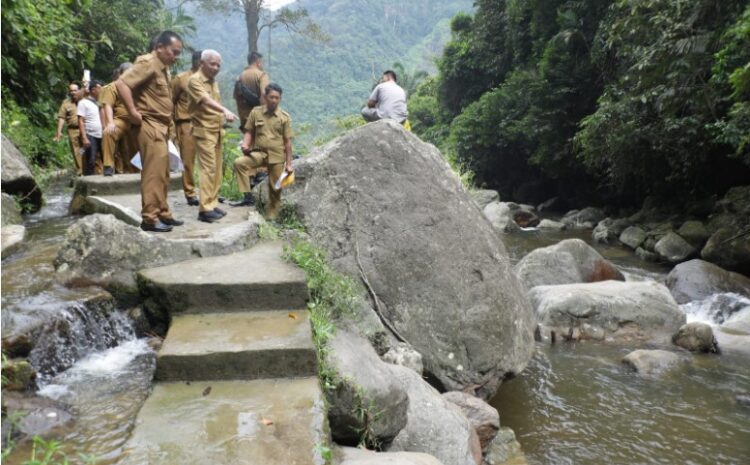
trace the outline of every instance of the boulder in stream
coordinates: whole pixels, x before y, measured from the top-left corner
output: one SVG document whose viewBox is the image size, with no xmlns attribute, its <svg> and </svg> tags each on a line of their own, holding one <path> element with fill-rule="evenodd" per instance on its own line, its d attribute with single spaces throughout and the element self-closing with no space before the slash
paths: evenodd
<svg viewBox="0 0 750 465">
<path fill-rule="evenodd" d="M 623 232 L 627 228 L 631 226 L 630 220 L 626 218 L 618 219 L 606 218 L 597 224 L 592 233 L 592 238 L 595 242 L 612 245 L 617 243 L 618 239 Z"/>
<path fill-rule="evenodd" d="M 458 391 L 452 391 L 443 394 L 443 397 L 450 402 L 458 406 L 474 428 L 478 436 L 482 450 L 486 450 L 495 437 L 500 426 L 500 420 L 498 411 L 487 403 L 476 397 L 466 393 Z"/>
<path fill-rule="evenodd" d="M 33 175 L 27 161 L 22 153 L 18 149 L 9 139 L 2 135 L 2 155 L 1 159 L 2 167 L 0 171 L 1 175 L 2 192 L 16 196 L 23 204 L 27 205 L 30 211 L 37 211 L 41 208 L 43 201 L 42 192 Z"/>
<path fill-rule="evenodd" d="M 731 226 L 718 229 L 709 239 L 701 252 L 701 258 L 714 263 L 728 270 L 750 275 L 750 225 L 743 228 L 739 226 Z"/>
<path fill-rule="evenodd" d="M 658 253 L 661 258 L 670 263 L 679 263 L 684 261 L 694 255 L 697 251 L 691 244 L 674 232 L 669 232 L 656 242 L 654 249 L 656 253 Z"/>
<path fill-rule="evenodd" d="M 7 225 L 17 225 L 23 223 L 23 217 L 21 216 L 21 212 L 16 202 L 14 197 L 3 192 L 2 195 L 2 213 L 0 216 L 1 223 L 3 227 Z"/>
<path fill-rule="evenodd" d="M 695 220 L 691 220 L 689 221 L 685 221 L 679 229 L 678 228 L 677 234 L 693 246 L 700 249 L 706 242 L 711 235 L 703 223 L 703 222 Z"/>
<path fill-rule="evenodd" d="M 500 197 L 498 192 L 494 190 L 484 189 L 478 189 L 476 190 L 471 190 L 469 193 L 472 199 L 482 211 L 488 204 L 495 202 L 500 202 Z"/>
<path fill-rule="evenodd" d="M 425 372 L 444 391 L 475 387 L 479 396 L 485 398 L 492 396 L 503 379 L 521 371 L 533 355 L 533 315 L 523 288 L 514 275 L 502 240 L 476 207 L 458 178 L 435 147 L 425 143 L 393 121 L 383 120 L 357 128 L 318 149 L 296 164 L 296 182 L 286 195 L 315 243 L 325 249 L 333 267 L 364 283 L 373 304 L 396 333 L 422 355 Z"/>
<path fill-rule="evenodd" d="M 483 210 L 483 214 L 494 228 L 498 231 L 504 233 L 510 233 L 520 231 L 520 227 L 514 220 L 512 211 L 508 205 L 508 203 L 498 202 L 490 202 Z"/>
<path fill-rule="evenodd" d="M 634 250 L 640 247 L 647 238 L 647 233 L 641 228 L 637 226 L 631 226 L 622 231 L 619 237 L 620 242 L 624 244 Z"/>
<path fill-rule="evenodd" d="M 679 356 L 675 353 L 663 350 L 636 350 L 626 355 L 622 360 L 623 363 L 629 366 L 635 371 L 641 374 L 648 375 L 657 375 L 667 370 L 677 367 L 681 361 Z"/>
<path fill-rule="evenodd" d="M 692 322 L 682 326 L 673 336 L 672 340 L 674 344 L 692 352 L 715 353 L 719 353 L 719 347 L 710 325 L 698 322 Z"/>
<path fill-rule="evenodd" d="M 683 304 L 691 301 L 702 300 L 719 293 L 735 293 L 750 298 L 750 279 L 738 273 L 727 271 L 716 265 L 700 259 L 694 259 L 675 266 L 666 278 L 666 284 L 678 304 Z"/>
<path fill-rule="evenodd" d="M 588 207 L 581 210 L 574 210 L 567 212 L 561 220 L 561 221 L 567 225 L 569 229 L 592 229 L 601 221 L 606 217 L 605 213 L 601 209 L 593 207 Z"/>
</svg>

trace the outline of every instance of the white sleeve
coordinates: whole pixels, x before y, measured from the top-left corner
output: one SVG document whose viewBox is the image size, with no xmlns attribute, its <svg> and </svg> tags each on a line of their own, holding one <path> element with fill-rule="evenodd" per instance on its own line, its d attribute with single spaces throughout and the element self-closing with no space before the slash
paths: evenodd
<svg viewBox="0 0 750 465">
<path fill-rule="evenodd" d="M 77 116 L 86 118 L 86 111 L 85 102 L 82 100 L 80 100 L 77 105 Z"/>
<path fill-rule="evenodd" d="M 375 101 L 376 103 L 379 99 L 379 93 L 381 85 L 379 83 L 379 85 L 375 87 L 375 88 L 372 92 L 369 98 L 370 101 Z"/>
</svg>

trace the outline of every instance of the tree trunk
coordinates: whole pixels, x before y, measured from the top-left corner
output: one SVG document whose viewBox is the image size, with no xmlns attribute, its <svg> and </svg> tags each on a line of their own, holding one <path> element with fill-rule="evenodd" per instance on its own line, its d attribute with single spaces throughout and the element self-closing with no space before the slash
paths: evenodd
<svg viewBox="0 0 750 465">
<path fill-rule="evenodd" d="M 258 33 L 259 35 L 258 27 L 260 16 L 260 11 L 263 1 L 264 0 L 244 0 L 243 2 L 248 42 L 248 52 L 258 52 Z"/>
</svg>

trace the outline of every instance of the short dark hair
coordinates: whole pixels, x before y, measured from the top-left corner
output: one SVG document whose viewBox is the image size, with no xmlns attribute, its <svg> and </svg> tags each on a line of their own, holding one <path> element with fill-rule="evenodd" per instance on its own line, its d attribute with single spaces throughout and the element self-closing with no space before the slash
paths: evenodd
<svg viewBox="0 0 750 465">
<path fill-rule="evenodd" d="M 123 62 L 114 70 L 112 78 L 113 81 L 116 80 L 123 74 L 131 67 L 132 67 L 132 63 L 130 62 Z"/>
<path fill-rule="evenodd" d="M 192 68 L 196 68 L 200 66 L 202 50 L 195 50 L 192 55 Z"/>
<path fill-rule="evenodd" d="M 265 91 L 265 95 L 269 95 L 271 91 L 275 91 L 279 93 L 280 95 L 284 94 L 282 89 L 278 84 L 274 83 L 269 83 L 266 88 Z"/>
<path fill-rule="evenodd" d="M 80 91 L 80 86 L 79 82 L 75 81 L 70 81 L 68 87 L 75 85 Z"/>
<path fill-rule="evenodd" d="M 155 39 L 154 49 L 160 46 L 166 46 L 170 45 L 173 39 L 183 42 L 182 41 L 181 37 L 176 33 L 172 31 L 166 30 L 157 35 Z"/>
<path fill-rule="evenodd" d="M 254 52 L 250 52 L 247 56 L 247 61 L 249 65 L 254 63 L 263 58 L 262 54 L 256 51 L 252 51 Z"/>
<path fill-rule="evenodd" d="M 396 73 L 392 70 L 386 70 L 383 74 L 383 75 L 387 75 L 391 77 L 395 83 L 396 81 L 397 83 L 398 79 Z"/>
<path fill-rule="evenodd" d="M 90 91 L 98 86 L 102 86 L 103 85 L 102 81 L 97 80 L 93 80 L 89 82 L 88 90 Z"/>
</svg>

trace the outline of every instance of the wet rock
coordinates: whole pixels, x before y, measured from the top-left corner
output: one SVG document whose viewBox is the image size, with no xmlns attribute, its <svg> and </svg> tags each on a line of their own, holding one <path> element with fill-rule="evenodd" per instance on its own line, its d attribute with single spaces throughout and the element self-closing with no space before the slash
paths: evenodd
<svg viewBox="0 0 750 465">
<path fill-rule="evenodd" d="M 547 219 L 542 219 L 537 227 L 540 229 L 545 229 L 556 230 L 561 231 L 566 229 L 568 227 L 564 223 Z"/>
<path fill-rule="evenodd" d="M 18 149 L 9 139 L 2 135 L 2 157 L 0 157 L 2 165 L 0 172 L 1 176 L 2 192 L 13 195 L 18 197 L 23 204 L 28 205 L 30 211 L 37 211 L 41 208 L 43 201 L 41 190 L 33 176 L 27 161 Z"/>
<path fill-rule="evenodd" d="M 750 275 L 750 228 L 730 227 L 725 227 L 718 230 L 711 236 L 701 252 L 701 258 L 716 264 L 728 270 Z"/>
<path fill-rule="evenodd" d="M 750 279 L 740 274 L 725 270 L 718 266 L 700 259 L 695 259 L 676 265 L 666 278 L 666 284 L 678 304 L 683 304 L 691 301 L 702 300 L 712 295 L 720 293 L 736 293 L 750 298 Z"/>
<path fill-rule="evenodd" d="M 710 325 L 703 323 L 693 322 L 682 326 L 673 336 L 672 340 L 674 344 L 693 352 L 714 353 L 720 353 L 719 348 Z"/>
<path fill-rule="evenodd" d="M 659 255 L 653 252 L 647 250 L 639 246 L 635 251 L 636 256 L 645 261 L 652 262 L 659 262 Z"/>
<path fill-rule="evenodd" d="M 296 182 L 285 198 L 295 208 L 313 241 L 326 250 L 334 267 L 360 281 L 366 277 L 378 299 L 384 316 L 409 344 L 423 356 L 424 369 L 444 390 L 461 390 L 466 386 L 480 385 L 479 395 L 484 398 L 492 396 L 502 380 L 525 367 L 534 351 L 532 313 L 523 288 L 511 271 L 511 265 L 500 236 L 482 217 L 459 180 L 434 146 L 425 143 L 392 121 L 378 121 L 355 129 L 312 153 L 296 164 Z"/>
<path fill-rule="evenodd" d="M 518 209 L 512 212 L 512 217 L 516 224 L 523 228 L 530 227 L 534 227 L 538 225 L 540 221 L 536 214 L 531 211 L 523 209 Z"/>
<path fill-rule="evenodd" d="M 474 428 L 479 438 L 480 444 L 483 450 L 486 450 L 495 437 L 500 425 L 500 420 L 498 411 L 484 401 L 464 392 L 456 391 L 452 391 L 443 394 L 443 397 L 450 402 L 458 406 Z"/>
<path fill-rule="evenodd" d="M 383 361 L 391 364 L 403 366 L 412 370 L 421 375 L 423 372 L 423 367 L 422 356 L 420 354 L 407 344 L 399 342 L 388 350 L 382 357 Z"/>
<path fill-rule="evenodd" d="M 638 249 L 641 244 L 645 241 L 647 236 L 646 232 L 641 228 L 637 226 L 630 226 L 621 233 L 619 237 L 620 242 L 626 245 L 632 249 Z"/>
<path fill-rule="evenodd" d="M 407 422 L 407 411 L 409 400 L 406 387 L 393 378 L 390 369 L 391 365 L 381 361 L 367 340 L 345 330 L 339 330 L 329 344 L 329 366 L 337 373 L 335 389 L 326 391 L 329 403 L 328 415 L 332 436 L 340 444 L 356 445 L 359 439 L 359 432 L 368 427 L 374 437 L 383 442 L 389 442 L 403 429 Z M 361 411 L 363 407 L 378 413 L 372 418 L 362 418 Z M 369 420 L 368 424 L 362 423 Z"/>
<path fill-rule="evenodd" d="M 16 334 L 14 335 L 10 335 L 2 338 L 2 352 L 9 357 L 13 358 L 20 357 L 27 357 L 33 346 L 30 334 Z"/>
<path fill-rule="evenodd" d="M 1 238 L 0 241 L 1 246 L 0 253 L 0 257 L 4 258 L 17 250 L 24 241 L 26 233 L 26 228 L 22 225 L 6 225 L 1 228 L 0 233 Z"/>
<path fill-rule="evenodd" d="M 408 393 L 409 399 L 407 423 L 391 444 L 385 447 L 389 451 L 405 451 L 430 453 L 445 464 L 466 465 L 479 465 L 483 457 L 478 437 L 473 427 L 458 407 L 445 399 L 432 387 L 413 371 L 403 367 L 391 365 L 391 375 Z"/>
<path fill-rule="evenodd" d="M 638 373 L 648 375 L 656 375 L 673 368 L 677 367 L 680 363 L 680 359 L 678 355 L 672 352 L 661 350 L 636 350 L 625 356 L 622 360 L 623 363 L 629 366 Z"/>
<path fill-rule="evenodd" d="M 3 390 L 14 391 L 23 391 L 33 389 L 36 385 L 36 381 L 37 374 L 28 361 L 20 359 L 8 359 L 2 363 Z"/>
<path fill-rule="evenodd" d="M 631 224 L 630 220 L 626 219 L 618 219 L 606 218 L 597 224 L 592 233 L 593 240 L 599 243 L 609 244 L 611 245 L 617 243 L 618 239 L 625 229 L 629 227 Z"/>
<path fill-rule="evenodd" d="M 476 203 L 478 207 L 482 210 L 489 204 L 495 202 L 500 202 L 500 197 L 498 192 L 494 190 L 484 189 L 478 189 L 469 191 L 470 196 L 472 200 Z"/>
<path fill-rule="evenodd" d="M 700 221 L 691 220 L 684 222 L 677 232 L 677 234 L 693 246 L 697 248 L 701 248 L 711 235 L 704 224 Z"/>
<path fill-rule="evenodd" d="M 606 332 L 607 337 L 620 340 L 637 339 L 648 339 L 663 336 L 668 337 L 675 333 L 686 321 L 685 315 L 679 308 L 666 287 L 655 282 L 630 282 L 606 281 L 604 282 L 547 286 L 537 286 L 530 290 L 529 294 L 540 323 L 554 331 L 559 336 L 565 339 L 586 339 L 595 334 L 593 328 L 600 328 Z"/>
<path fill-rule="evenodd" d="M 606 280 L 624 280 L 624 276 L 612 263 L 605 259 L 594 249 L 579 239 L 568 239 L 552 246 L 536 249 L 529 253 L 515 266 L 514 271 L 521 281 L 530 289 L 539 285 L 566 284 L 601 281 Z"/>
<path fill-rule="evenodd" d="M 606 217 L 605 213 L 600 209 L 592 207 L 588 207 L 581 210 L 573 210 L 565 214 L 565 216 L 560 220 L 567 225 L 569 229 L 591 229 Z"/>
<path fill-rule="evenodd" d="M 512 429 L 505 427 L 501 427 L 488 449 L 484 458 L 483 465 L 526 465 L 527 462 L 519 444 Z"/>
<path fill-rule="evenodd" d="M 23 220 L 20 210 L 13 196 L 2 192 L 2 213 L 0 216 L 2 226 L 17 224 L 22 224 Z"/>
<path fill-rule="evenodd" d="M 507 203 L 496 202 L 492 202 L 483 209 L 483 214 L 494 228 L 499 231 L 505 233 L 509 233 L 518 231 L 521 229 L 513 219 L 513 213 Z"/>
<path fill-rule="evenodd" d="M 149 322 L 146 314 L 142 308 L 139 306 L 130 309 L 126 312 L 128 316 L 132 322 L 134 331 L 138 337 L 145 337 L 150 330 L 151 330 L 151 326 Z"/>
<path fill-rule="evenodd" d="M 341 465 L 444 465 L 439 460 L 428 454 L 412 452 L 377 452 L 364 449 L 347 447 L 338 447 L 335 454 L 337 459 L 336 464 Z"/>
<path fill-rule="evenodd" d="M 679 263 L 686 260 L 697 252 L 696 249 L 676 233 L 670 232 L 663 237 L 655 244 L 654 249 L 659 256 L 670 263 Z"/>
<path fill-rule="evenodd" d="M 19 418 L 12 425 L 3 421 L 3 429 L 4 437 L 12 427 L 14 439 L 19 440 L 25 437 L 42 436 L 47 436 L 57 429 L 72 421 L 73 417 L 66 405 L 45 397 L 41 397 L 28 393 L 9 392 L 3 391 L 2 402 L 4 418 L 11 417 Z"/>
</svg>

